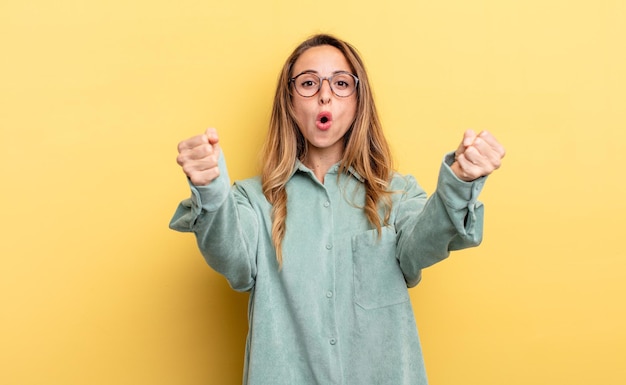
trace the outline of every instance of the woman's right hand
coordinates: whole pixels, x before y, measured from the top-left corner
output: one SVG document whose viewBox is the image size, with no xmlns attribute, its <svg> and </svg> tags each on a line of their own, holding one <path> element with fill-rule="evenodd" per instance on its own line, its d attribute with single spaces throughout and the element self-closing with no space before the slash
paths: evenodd
<svg viewBox="0 0 626 385">
<path fill-rule="evenodd" d="M 195 136 L 183 141 L 178 144 L 178 150 L 177 163 L 182 167 L 183 171 L 191 181 L 193 185 L 199 186 L 203 186 L 207 185 L 219 176 L 218 160 L 220 154 L 219 139 L 216 129 L 212 128 L 208 128 L 204 134 Z"/>
</svg>

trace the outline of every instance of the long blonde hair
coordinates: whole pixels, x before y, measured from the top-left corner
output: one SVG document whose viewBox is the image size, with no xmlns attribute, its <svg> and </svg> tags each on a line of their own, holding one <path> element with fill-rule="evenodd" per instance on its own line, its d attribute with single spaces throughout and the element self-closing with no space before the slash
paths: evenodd
<svg viewBox="0 0 626 385">
<path fill-rule="evenodd" d="M 293 76 L 292 69 L 294 64 L 303 53 L 310 48 L 323 45 L 330 45 L 341 51 L 359 79 L 357 91 L 357 107 L 355 120 L 344 138 L 344 152 L 340 164 L 340 173 L 352 168 L 364 179 L 365 197 L 364 212 L 369 222 L 378 230 L 379 236 L 382 226 L 387 226 L 391 211 L 391 201 L 389 183 L 393 170 L 392 159 L 388 144 L 384 136 L 363 62 L 353 46 L 330 35 L 320 34 L 311 37 L 300 44 L 288 58 L 279 77 L 270 121 L 269 130 L 262 153 L 263 165 L 261 176 L 263 193 L 273 206 L 272 217 L 272 241 L 275 247 L 278 264 L 282 266 L 282 243 L 286 230 L 287 202 L 286 184 L 292 174 L 297 159 L 302 160 L 307 144 L 296 123 L 289 80 Z M 383 209 L 383 219 L 379 213 L 379 204 Z"/>
</svg>

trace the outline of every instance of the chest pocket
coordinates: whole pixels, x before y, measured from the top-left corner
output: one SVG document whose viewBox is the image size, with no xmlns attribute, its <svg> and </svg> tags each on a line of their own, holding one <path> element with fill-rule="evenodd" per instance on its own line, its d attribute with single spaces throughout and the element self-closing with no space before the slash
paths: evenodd
<svg viewBox="0 0 626 385">
<path fill-rule="evenodd" d="M 356 304 L 365 309 L 374 309 L 407 302 L 409 298 L 406 284 L 398 262 L 396 258 L 396 236 L 394 227 L 382 227 L 382 236 L 379 240 L 377 230 L 371 230 L 352 236 L 352 252 L 354 272 L 354 287 Z"/>
</svg>

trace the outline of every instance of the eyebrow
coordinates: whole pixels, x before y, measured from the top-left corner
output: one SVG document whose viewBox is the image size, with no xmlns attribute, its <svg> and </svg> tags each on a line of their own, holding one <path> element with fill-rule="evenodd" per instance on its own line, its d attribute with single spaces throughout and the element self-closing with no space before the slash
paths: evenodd
<svg viewBox="0 0 626 385">
<path fill-rule="evenodd" d="M 305 73 L 310 74 L 314 74 L 319 75 L 319 72 L 315 70 L 311 69 L 307 69 L 307 70 L 302 71 L 295 75 L 293 76 L 295 77 Z M 348 70 L 335 70 L 337 71 L 333 71 L 332 74 L 333 75 L 340 73 L 345 73 L 352 74 L 352 72 Z"/>
</svg>

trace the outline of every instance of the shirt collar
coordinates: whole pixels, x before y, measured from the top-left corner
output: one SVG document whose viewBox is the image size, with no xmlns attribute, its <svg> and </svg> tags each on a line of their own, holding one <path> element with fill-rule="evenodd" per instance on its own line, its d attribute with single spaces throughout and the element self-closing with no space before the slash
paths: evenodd
<svg viewBox="0 0 626 385">
<path fill-rule="evenodd" d="M 293 170 L 291 176 L 292 176 L 298 171 L 306 173 L 313 175 L 313 172 L 298 159 L 296 159 Z M 362 183 L 366 180 L 352 167 L 349 167 L 347 171 L 358 180 Z M 335 164 L 328 170 L 327 174 L 337 174 L 339 171 L 339 167 L 340 163 L 339 162 Z"/>
</svg>

